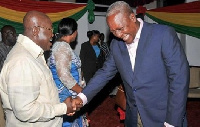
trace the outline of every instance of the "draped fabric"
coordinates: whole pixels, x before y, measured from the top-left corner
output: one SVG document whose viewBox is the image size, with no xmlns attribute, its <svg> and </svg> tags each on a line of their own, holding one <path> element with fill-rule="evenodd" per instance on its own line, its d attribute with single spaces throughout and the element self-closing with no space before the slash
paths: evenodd
<svg viewBox="0 0 200 127">
<path fill-rule="evenodd" d="M 26 13 L 27 12 L 33 10 L 34 10 L 40 11 L 47 14 L 50 18 L 53 23 L 53 27 L 55 32 L 57 32 L 57 26 L 60 20 L 65 17 L 70 17 L 76 20 L 76 21 L 80 19 L 87 11 L 89 12 L 88 19 L 89 22 L 91 23 L 95 20 L 94 17 L 93 11 L 95 7 L 93 6 L 95 6 L 92 0 L 88 0 L 88 3 L 86 4 L 65 3 L 52 2 L 46 1 L 39 1 L 21 0 L 0 0 L 0 28 L 4 26 L 5 25 L 11 25 L 15 27 L 16 29 L 17 34 L 22 33 L 23 31 L 23 18 Z"/>
<path fill-rule="evenodd" d="M 156 0 L 133 0 L 131 5 L 129 6 L 135 7 L 143 5 L 148 4 Z M 130 1 L 132 0 L 128 0 Z"/>
<path fill-rule="evenodd" d="M 160 8 L 153 9 L 146 11 L 146 16 L 147 16 L 156 22 L 160 24 L 165 24 L 174 27 L 177 32 L 185 34 L 198 38 L 200 38 L 200 1 L 196 1 L 188 3 L 187 3 L 171 6 L 164 7 Z"/>
<path fill-rule="evenodd" d="M 148 4 L 156 0 L 122 0 L 128 3 L 131 7 L 136 7 L 140 5 L 143 5 Z M 115 2 L 119 0 L 93 0 L 95 4 L 110 5 Z M 85 3 L 89 0 L 76 0 L 76 2 Z"/>
</svg>

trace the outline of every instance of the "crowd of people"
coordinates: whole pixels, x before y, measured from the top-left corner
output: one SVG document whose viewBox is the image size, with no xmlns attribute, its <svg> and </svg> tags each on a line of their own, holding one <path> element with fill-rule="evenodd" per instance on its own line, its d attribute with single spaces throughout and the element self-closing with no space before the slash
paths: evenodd
<svg viewBox="0 0 200 127">
<path fill-rule="evenodd" d="M 15 28 L 7 24 L 1 28 L 2 40 L 0 44 L 0 92 L 3 110 L 5 114 L 5 127 L 12 127 L 89 127 L 89 122 L 87 115 L 87 110 L 82 110 L 115 76 L 116 74 L 120 74 L 120 79 L 122 80 L 126 96 L 125 127 L 187 127 L 186 107 L 187 95 L 189 84 L 189 65 L 185 54 L 180 42 L 174 29 L 168 26 L 148 23 L 139 18 L 137 18 L 130 6 L 125 1 L 118 1 L 109 6 L 106 15 L 106 21 L 111 33 L 115 36 L 110 44 L 104 41 L 104 34 L 95 29 L 87 32 L 88 42 L 82 42 L 79 56 L 75 53 L 70 45 L 76 40 L 78 32 L 78 24 L 73 18 L 63 18 L 58 25 L 58 32 L 54 35 L 51 19 L 45 14 L 38 11 L 31 11 L 27 12 L 23 19 L 24 32 L 17 37 Z M 46 62 L 44 52 L 50 50 L 50 54 Z"/>
</svg>

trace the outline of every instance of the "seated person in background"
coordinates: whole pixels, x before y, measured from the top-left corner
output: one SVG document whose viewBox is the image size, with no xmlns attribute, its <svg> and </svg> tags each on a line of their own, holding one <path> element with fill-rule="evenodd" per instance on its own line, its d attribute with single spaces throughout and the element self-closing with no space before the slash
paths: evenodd
<svg viewBox="0 0 200 127">
<path fill-rule="evenodd" d="M 49 17 L 43 13 L 36 11 L 28 11 L 23 19 L 24 33 L 18 36 L 17 42 L 10 52 L 6 59 L 0 75 L 0 92 L 6 117 L 6 127 L 61 127 L 63 119 L 62 115 L 73 112 L 71 105 L 71 97 L 67 98 L 63 103 L 60 103 L 57 89 L 56 89 L 51 72 L 46 64 L 43 53 L 44 51 L 49 50 L 51 45 L 50 40 L 53 36 L 52 29 L 52 23 Z"/>
<path fill-rule="evenodd" d="M 59 24 L 58 27 L 58 33 L 54 36 L 52 50 L 50 57 L 48 61 L 48 64 L 53 75 L 54 80 L 56 84 L 59 94 L 60 102 L 62 102 L 68 97 L 72 96 L 72 98 L 76 97 L 78 93 L 80 93 L 85 85 L 86 84 L 82 84 L 81 77 L 81 63 L 80 59 L 74 52 L 70 46 L 70 43 L 74 42 L 77 36 L 77 24 L 75 20 L 71 18 L 63 18 Z M 66 116 L 66 115 L 62 118 L 64 118 L 63 123 L 63 127 L 86 127 L 88 126 L 86 117 L 85 115 L 81 116 Z"/>
<path fill-rule="evenodd" d="M 0 73 L 3 66 L 3 64 L 7 56 L 7 55 L 15 44 L 16 42 L 16 31 L 14 27 L 9 25 L 6 25 L 2 27 L 1 30 L 2 42 L 0 42 Z"/>
</svg>

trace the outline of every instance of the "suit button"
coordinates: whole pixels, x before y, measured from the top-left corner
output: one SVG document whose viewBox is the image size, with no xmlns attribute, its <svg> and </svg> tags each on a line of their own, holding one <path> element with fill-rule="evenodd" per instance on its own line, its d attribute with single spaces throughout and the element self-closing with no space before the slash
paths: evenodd
<svg viewBox="0 0 200 127">
<path fill-rule="evenodd" d="M 132 106 L 137 107 L 137 105 L 135 104 Z"/>
<path fill-rule="evenodd" d="M 136 90 L 138 89 L 134 89 L 134 92 L 138 91 Z"/>
</svg>

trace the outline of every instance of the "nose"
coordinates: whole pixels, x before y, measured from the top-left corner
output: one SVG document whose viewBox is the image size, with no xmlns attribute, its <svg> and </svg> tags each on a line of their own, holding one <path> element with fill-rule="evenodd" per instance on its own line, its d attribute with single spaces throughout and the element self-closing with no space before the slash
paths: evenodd
<svg viewBox="0 0 200 127">
<path fill-rule="evenodd" d="M 54 35 L 52 31 L 50 38 L 50 43 L 53 39 L 53 37 Z"/>
<path fill-rule="evenodd" d="M 54 35 L 52 31 L 51 36 L 52 39 Z"/>
</svg>

